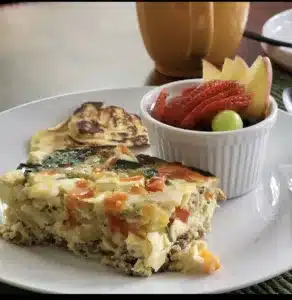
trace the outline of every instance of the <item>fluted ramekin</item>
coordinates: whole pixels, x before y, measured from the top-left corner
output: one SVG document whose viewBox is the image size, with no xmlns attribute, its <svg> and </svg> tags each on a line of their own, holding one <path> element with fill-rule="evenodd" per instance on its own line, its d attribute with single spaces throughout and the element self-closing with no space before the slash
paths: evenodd
<svg viewBox="0 0 292 300">
<path fill-rule="evenodd" d="M 182 90 L 195 84 L 200 84 L 203 79 L 192 79 L 173 82 L 155 88 L 146 94 L 142 99 L 140 105 L 140 113 L 143 124 L 148 128 L 151 151 L 152 155 L 170 161 L 182 162 L 186 165 L 196 167 L 212 173 L 220 179 L 220 186 L 228 198 L 232 198 L 240 196 L 252 190 L 258 185 L 263 167 L 264 163 L 268 138 L 271 130 L 277 119 L 277 105 L 274 99 L 270 96 L 269 112 L 267 117 L 262 121 L 252 126 L 232 131 L 214 132 L 197 131 L 182 129 L 170 126 L 158 121 L 151 116 L 150 110 L 162 89 L 165 89 L 171 97 L 180 94 Z"/>
</svg>

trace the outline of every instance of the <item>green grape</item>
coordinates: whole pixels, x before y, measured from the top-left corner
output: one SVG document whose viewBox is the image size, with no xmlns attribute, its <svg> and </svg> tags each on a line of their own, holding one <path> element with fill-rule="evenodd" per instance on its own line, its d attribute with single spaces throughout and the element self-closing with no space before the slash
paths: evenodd
<svg viewBox="0 0 292 300">
<path fill-rule="evenodd" d="M 234 111 L 230 110 L 225 110 L 220 112 L 213 118 L 212 123 L 212 130 L 215 131 L 227 131 L 239 129 L 243 128 L 243 122 L 239 114 Z"/>
</svg>

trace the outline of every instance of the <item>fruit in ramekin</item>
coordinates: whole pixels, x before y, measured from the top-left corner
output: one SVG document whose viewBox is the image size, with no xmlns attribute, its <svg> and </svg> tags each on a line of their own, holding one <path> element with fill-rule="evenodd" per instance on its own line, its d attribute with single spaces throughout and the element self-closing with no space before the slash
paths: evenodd
<svg viewBox="0 0 292 300">
<path fill-rule="evenodd" d="M 163 90 L 159 95 L 155 104 L 152 110 L 152 116 L 158 120 L 172 126 L 188 129 L 199 130 L 213 129 L 213 131 L 218 131 L 218 128 L 225 128 L 220 121 L 220 112 L 228 110 L 234 112 L 233 118 L 238 115 L 242 122 L 240 123 L 239 119 L 232 125 L 226 125 L 227 130 L 235 130 L 247 124 L 252 125 L 259 122 L 265 118 L 269 102 L 269 97 L 272 79 L 272 70 L 270 60 L 266 57 L 259 56 L 249 69 L 247 65 L 242 58 L 236 56 L 234 60 L 226 58 L 221 72 L 207 61 L 203 60 L 203 75 L 204 83 L 198 86 L 191 86 L 181 92 L 181 94 L 169 99 L 167 92 Z M 213 126 L 213 118 L 219 114 L 219 121 L 214 121 L 215 124 L 222 124 L 214 127 Z"/>
</svg>

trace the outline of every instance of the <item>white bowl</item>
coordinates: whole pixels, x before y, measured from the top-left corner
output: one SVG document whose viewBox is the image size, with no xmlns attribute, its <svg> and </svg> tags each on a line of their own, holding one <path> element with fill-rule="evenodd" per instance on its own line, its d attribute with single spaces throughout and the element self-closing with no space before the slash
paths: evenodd
<svg viewBox="0 0 292 300">
<path fill-rule="evenodd" d="M 192 79 L 173 82 L 155 88 L 146 94 L 142 99 L 140 106 L 140 113 L 143 124 L 147 127 L 149 135 L 151 151 L 152 155 L 170 161 L 174 161 L 181 162 L 186 165 L 199 168 L 205 171 L 209 171 L 220 179 L 221 187 L 229 199 L 240 196 L 250 191 L 258 185 L 267 149 L 266 148 L 268 137 L 271 129 L 275 123 L 277 116 L 277 105 L 274 99 L 270 95 L 270 109 L 269 114 L 266 119 L 252 126 L 238 130 L 221 132 L 210 132 L 189 130 L 173 127 L 160 122 L 153 118 L 150 114 L 150 109 L 163 88 L 169 93 L 169 98 L 180 94 L 183 89 L 202 82 L 202 79 Z"/>
</svg>

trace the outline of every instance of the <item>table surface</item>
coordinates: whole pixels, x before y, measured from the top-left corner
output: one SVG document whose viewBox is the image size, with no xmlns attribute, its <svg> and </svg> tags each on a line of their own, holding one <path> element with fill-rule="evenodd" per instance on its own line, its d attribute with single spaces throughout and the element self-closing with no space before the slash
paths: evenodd
<svg viewBox="0 0 292 300">
<path fill-rule="evenodd" d="M 86 90 L 108 88 L 119 88 L 132 86 L 157 85 L 174 80 L 157 73 L 153 68 L 153 63 L 146 53 L 140 34 L 136 18 L 134 2 L 90 2 L 24 3 L 14 5 L 0 5 L 0 34 L 1 38 L 0 57 L 0 111 L 16 105 L 57 94 Z M 264 22 L 273 15 L 281 11 L 292 8 L 292 2 L 253 2 L 251 6 L 247 29 L 260 33 Z M 249 40 L 244 38 L 237 53 L 244 58 L 249 64 L 253 62 L 257 55 L 263 54 L 259 42 Z M 0 283 L 0 293 L 30 293 Z"/>
</svg>

